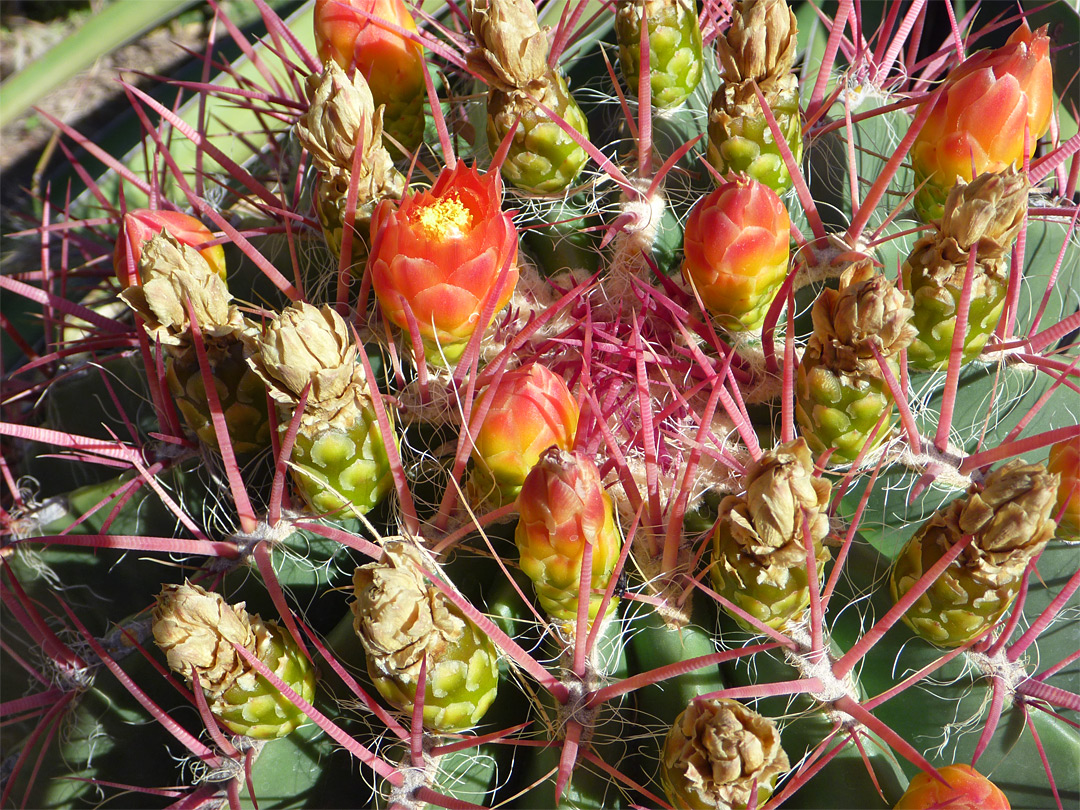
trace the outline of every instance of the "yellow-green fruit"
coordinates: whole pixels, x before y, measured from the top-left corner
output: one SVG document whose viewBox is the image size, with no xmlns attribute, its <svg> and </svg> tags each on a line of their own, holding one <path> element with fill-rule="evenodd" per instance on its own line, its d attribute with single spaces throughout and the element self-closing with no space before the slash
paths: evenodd
<svg viewBox="0 0 1080 810">
<path fill-rule="evenodd" d="M 219 339 L 205 344 L 209 368 L 234 451 L 242 454 L 255 453 L 270 447 L 270 428 L 267 405 L 266 387 L 245 361 L 246 350 L 240 340 Z M 177 407 L 188 426 L 203 443 L 212 448 L 218 448 L 217 437 L 207 400 L 204 380 L 196 353 L 192 347 L 180 355 L 166 357 L 166 380 Z"/>
<path fill-rule="evenodd" d="M 830 457 L 830 463 L 853 463 L 863 449 L 868 453 L 875 449 L 889 436 L 896 419 L 892 394 L 884 380 L 876 376 L 837 373 L 823 364 L 808 350 L 797 372 L 795 414 L 802 434 L 815 454 L 819 455 L 829 448 L 835 450 Z M 898 375 L 898 365 L 891 363 L 894 375 Z M 884 422 L 876 427 L 884 414 Z"/>
<path fill-rule="evenodd" d="M 710 572 L 716 591 L 739 608 L 776 630 L 800 620 L 811 602 L 806 545 L 807 530 L 814 551 L 816 576 L 820 587 L 830 555 L 822 542 L 829 529 L 827 510 L 832 486 L 825 480 L 814 476 L 814 463 L 809 447 L 802 438 L 768 451 L 748 466 L 744 477 L 745 495 L 729 495 L 721 502 L 713 543 L 713 561 Z M 732 612 L 734 617 L 744 629 L 755 633 L 759 629 Z"/>
<path fill-rule="evenodd" d="M 918 635 L 941 647 L 954 647 L 967 643 L 996 624 L 1015 600 L 1025 569 L 1053 535 L 1056 527 L 1050 516 L 1057 496 L 1058 475 L 1047 473 L 1044 467 L 1014 459 L 989 475 L 981 486 L 974 485 L 966 498 L 957 499 L 931 517 L 909 541 L 895 561 L 890 578 L 890 589 L 894 602 L 906 596 L 923 578 L 928 570 L 968 534 L 974 538 L 915 601 L 902 618 Z"/>
<path fill-rule="evenodd" d="M 436 565 L 414 546 L 398 541 L 385 542 L 383 560 L 357 568 L 354 574 L 354 629 L 365 650 L 369 674 L 381 695 L 392 705 L 406 712 L 413 712 L 421 668 L 426 660 L 423 718 L 424 727 L 441 732 L 459 732 L 476 725 L 496 698 L 498 679 L 498 655 L 493 643 L 454 603 L 425 577 L 424 568 L 438 575 Z"/>
<path fill-rule="evenodd" d="M 631 94 L 637 95 L 641 70 L 640 41 L 643 16 L 647 17 L 649 60 L 649 77 L 652 106 L 664 109 L 676 107 L 684 102 L 699 84 L 703 72 L 702 37 L 694 4 L 685 4 L 680 0 L 661 2 L 654 0 L 622 0 L 616 4 L 615 30 L 619 48 L 620 63 L 624 79 Z"/>
<path fill-rule="evenodd" d="M 253 688 L 244 688 L 238 684 L 221 695 L 216 714 L 229 729 L 236 733 L 260 739 L 272 739 L 283 736 L 307 721 L 307 716 L 265 678 L 259 675 Z M 316 674 L 310 662 L 305 658 L 289 632 L 273 622 L 266 622 L 270 640 L 260 658 L 272 672 L 308 703 L 312 702 L 315 696 Z"/>
<path fill-rule="evenodd" d="M 503 177 L 517 187 L 530 193 L 553 193 L 563 191 L 575 181 L 588 159 L 588 154 L 563 128 L 527 97 L 522 94 L 493 91 L 489 97 L 487 131 L 489 147 L 494 154 L 520 115 L 507 156 L 501 170 Z M 586 117 L 570 93 L 565 79 L 556 72 L 551 72 L 540 101 L 588 141 L 589 136 Z"/>
<path fill-rule="evenodd" d="M 241 647 L 254 656 L 300 697 L 309 703 L 314 699 L 316 672 L 287 630 L 246 611 L 242 602 L 231 606 L 218 594 L 189 583 L 181 585 L 165 585 L 157 598 L 153 613 L 153 633 L 156 643 L 166 655 L 168 666 L 191 682 L 193 669 L 200 687 L 205 691 L 210 711 L 232 732 L 261 739 L 271 739 L 284 736 L 306 721 L 306 715 L 248 663 L 236 648 Z"/>
<path fill-rule="evenodd" d="M 291 473 L 295 485 L 313 511 L 319 514 L 343 514 L 354 508 L 362 514 L 373 509 L 393 487 L 393 479 L 385 444 L 374 413 L 369 409 L 355 411 L 351 424 L 342 429 L 338 426 L 298 432 L 291 460 Z"/>
<path fill-rule="evenodd" d="M 709 161 L 721 175 L 745 174 L 779 193 L 791 188 L 793 180 L 764 114 L 756 99 L 737 106 L 726 106 L 719 100 L 726 91 L 721 86 L 710 108 L 707 156 Z M 771 111 L 796 164 L 801 163 L 803 149 L 801 123 L 797 88 L 792 78 L 791 86 L 778 95 L 770 104 Z"/>
</svg>

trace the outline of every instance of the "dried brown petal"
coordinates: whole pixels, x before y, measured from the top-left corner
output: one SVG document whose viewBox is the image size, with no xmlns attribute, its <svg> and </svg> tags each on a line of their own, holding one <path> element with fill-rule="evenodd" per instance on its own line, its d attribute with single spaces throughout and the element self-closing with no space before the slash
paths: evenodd
<svg viewBox="0 0 1080 810">
<path fill-rule="evenodd" d="M 369 657 L 369 662 L 378 672 L 394 678 L 406 677 L 415 683 L 425 656 L 431 661 L 440 660 L 448 647 L 462 638 L 466 628 L 464 620 L 450 612 L 447 598 L 425 578 L 422 568 L 433 568 L 418 549 L 399 540 L 384 544 L 384 560 L 357 568 L 353 578 L 355 601 L 352 606 L 354 614 L 354 629 Z"/>
<path fill-rule="evenodd" d="M 256 373 L 266 381 L 276 399 L 283 402 L 296 401 L 310 381 L 309 405 L 313 407 L 321 403 L 334 403 L 340 400 L 353 383 L 358 371 L 356 364 L 357 350 L 351 331 L 341 316 L 329 305 L 318 308 L 305 302 L 294 302 L 268 325 L 259 340 L 259 351 L 249 361 Z"/>
<path fill-rule="evenodd" d="M 959 562 L 972 574 L 985 582 L 995 585 L 1018 579 L 1030 561 L 1054 535 L 1057 526 L 1051 517 L 1056 499 L 1059 476 L 1048 472 L 1042 464 L 1031 464 L 1014 459 L 988 475 L 982 485 L 973 486 L 967 498 L 957 499 L 930 518 L 923 530 L 945 548 L 959 542 L 965 534 L 974 534 L 973 542 L 960 554 Z"/>
<path fill-rule="evenodd" d="M 472 5 L 471 27 L 478 46 L 468 56 L 470 66 L 495 88 L 508 92 L 517 89 L 524 89 L 534 82 L 543 84 L 548 72 L 549 43 L 545 32 L 539 28 L 535 5 L 529 0 L 479 0 Z"/>
<path fill-rule="evenodd" d="M 261 619 L 246 612 L 243 603 L 231 606 L 219 595 L 185 581 L 185 585 L 164 585 L 153 611 L 153 633 L 158 646 L 165 652 L 168 664 L 175 671 L 189 678 L 194 664 L 201 685 L 215 700 L 235 685 L 250 689 L 258 677 L 233 646 L 234 642 L 257 655 L 271 642 L 269 632 Z"/>
<path fill-rule="evenodd" d="M 667 736 L 662 754 L 662 778 L 669 797 L 675 806 L 714 807 L 745 807 L 752 801 L 759 803 L 768 797 L 777 778 L 789 769 L 788 759 L 780 744 L 780 734 L 772 722 L 734 700 L 694 700 L 678 718 Z M 757 796 L 751 791 L 757 785 Z"/>
<path fill-rule="evenodd" d="M 910 321 L 914 314 L 912 294 L 896 287 L 894 283 L 870 268 L 868 262 L 851 266 L 842 276 L 839 290 L 825 289 L 812 308 L 813 331 L 824 362 L 836 370 L 880 376 L 880 370 L 871 347 L 875 346 L 885 359 L 893 358 L 915 338 L 917 331 Z"/>
<path fill-rule="evenodd" d="M 230 304 L 231 296 L 224 282 L 197 250 L 180 242 L 164 229 L 161 234 L 152 237 L 143 247 L 139 265 L 142 284 L 130 286 L 119 294 L 122 300 L 143 318 L 145 328 L 150 337 L 167 346 L 178 346 L 188 342 L 190 329 L 187 305 L 189 301 L 196 320 L 205 337 L 223 336 L 244 328 L 243 318 L 235 306 Z"/>
<path fill-rule="evenodd" d="M 820 543 L 828 532 L 829 522 L 825 511 L 832 487 L 825 479 L 813 477 L 813 459 L 805 440 L 800 438 L 765 453 L 747 468 L 745 497 L 727 496 L 721 504 L 719 517 L 731 516 L 731 537 L 763 565 L 782 565 L 788 567 L 805 563 L 806 555 L 803 538 L 803 522 L 804 510 L 814 544 Z"/>
<path fill-rule="evenodd" d="M 789 73 L 795 58 L 797 47 L 797 19 L 784 0 L 744 0 L 737 5 L 730 28 L 715 40 L 726 84 L 733 84 L 755 80 L 765 95 L 772 92 L 774 83 Z"/>
<path fill-rule="evenodd" d="M 1026 212 L 1030 183 L 1025 175 L 1010 167 L 1001 173 L 985 173 L 976 177 L 969 185 L 959 181 L 948 194 L 940 227 L 942 238 L 953 238 L 964 255 L 975 246 L 980 260 L 1002 256 L 1009 251 L 1019 232 Z"/>
<path fill-rule="evenodd" d="M 383 144 L 382 133 L 383 106 L 376 110 L 369 87 L 360 71 L 355 71 L 351 80 L 335 61 L 326 64 L 322 73 L 309 76 L 307 89 L 310 100 L 308 111 L 297 122 L 297 134 L 303 146 L 311 155 L 316 168 L 325 175 L 344 174 L 346 189 L 353 169 L 355 148 L 360 148 L 362 152 L 358 185 L 358 207 L 375 198 L 400 197 L 404 186 L 403 178 L 393 165 L 391 157 Z"/>
</svg>

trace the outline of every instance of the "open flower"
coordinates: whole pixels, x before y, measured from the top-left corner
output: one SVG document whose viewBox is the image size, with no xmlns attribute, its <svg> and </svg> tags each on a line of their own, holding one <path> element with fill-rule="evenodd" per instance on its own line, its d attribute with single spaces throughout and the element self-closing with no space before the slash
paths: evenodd
<svg viewBox="0 0 1080 810">
<path fill-rule="evenodd" d="M 748 330 L 759 329 L 771 303 L 788 270 L 790 220 L 786 208 L 774 191 L 758 181 L 742 176 L 733 182 L 725 183 L 699 201 L 689 215 L 684 232 L 684 261 L 682 267 L 684 278 L 695 287 L 705 306 L 725 329 Z"/>
<path fill-rule="evenodd" d="M 911 154 L 917 182 L 928 181 L 916 198 L 915 207 L 925 221 L 940 219 L 946 194 L 958 180 L 972 181 L 973 173 L 996 172 L 1023 161 L 1026 135 L 1029 140 L 1029 157 L 1033 152 L 1037 141 L 1048 129 L 1052 110 L 1053 90 L 1048 38 L 1045 26 L 1033 33 L 1024 22 L 1009 38 L 1003 47 L 974 54 L 951 72 L 945 80 L 945 87 L 912 147 Z"/>
<path fill-rule="evenodd" d="M 416 321 L 428 360 L 433 363 L 457 362 L 474 330 L 488 326 L 480 323 L 481 312 L 494 296 L 493 314 L 506 305 L 517 283 L 517 232 L 509 215 L 501 209 L 501 186 L 497 173 L 483 174 L 459 161 L 453 169 L 444 169 L 432 189 L 405 196 L 399 204 L 387 199 L 378 206 L 372 220 L 372 246 L 368 267 L 374 289 L 386 317 L 400 328 L 409 329 L 408 310 Z"/>
<path fill-rule="evenodd" d="M 201 221 L 190 215 L 174 211 L 139 209 L 128 211 L 124 216 L 115 246 L 113 260 L 116 276 L 125 287 L 139 283 L 138 270 L 144 245 L 153 237 L 165 232 L 169 234 L 182 244 L 196 248 L 214 272 L 225 282 L 226 278 L 225 255 L 223 245 L 202 246 L 214 240 L 214 235 Z M 133 254 L 132 266 L 136 273 L 136 278 L 129 278 L 128 255 Z"/>
</svg>

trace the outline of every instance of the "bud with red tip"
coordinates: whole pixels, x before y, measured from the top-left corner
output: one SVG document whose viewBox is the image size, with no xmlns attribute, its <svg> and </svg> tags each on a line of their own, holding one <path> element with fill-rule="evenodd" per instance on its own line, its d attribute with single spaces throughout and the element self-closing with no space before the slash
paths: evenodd
<svg viewBox="0 0 1080 810">
<path fill-rule="evenodd" d="M 368 82 L 376 106 L 385 105 L 384 130 L 409 151 L 415 150 L 423 140 L 425 118 L 423 105 L 425 97 L 424 63 L 420 44 L 390 27 L 412 34 L 418 32 L 413 18 L 402 0 L 316 0 L 314 12 L 314 25 L 317 50 L 321 61 L 334 60 L 348 73 L 355 67 Z"/>
<path fill-rule="evenodd" d="M 1080 438 L 1075 438 L 1057 443 L 1051 447 L 1047 468 L 1049 472 L 1058 474 L 1061 478 L 1053 514 L 1058 519 L 1058 529 L 1057 536 L 1061 539 L 1076 541 L 1080 539 Z"/>
<path fill-rule="evenodd" d="M 140 283 L 137 275 L 143 248 L 146 242 L 165 231 L 182 244 L 197 248 L 212 270 L 225 282 L 226 272 L 224 248 L 220 244 L 203 247 L 215 239 L 214 235 L 201 221 L 190 215 L 174 211 L 139 209 L 128 211 L 124 216 L 116 243 L 113 259 L 116 276 L 124 287 Z M 129 277 L 129 253 L 134 255 L 130 265 L 136 274 L 135 278 Z"/>
<path fill-rule="evenodd" d="M 481 497 L 489 495 L 500 504 L 510 503 L 516 498 L 526 477 L 544 451 L 553 445 L 567 451 L 571 449 L 579 417 L 578 407 L 564 380 L 539 362 L 506 373 L 494 388 L 485 389 L 477 403 L 476 408 L 488 407 L 487 413 L 475 437 L 472 455 L 475 466 L 473 485 Z"/>
<path fill-rule="evenodd" d="M 532 581 L 542 608 L 553 618 L 567 622 L 576 621 L 581 575 L 586 545 L 592 546 L 591 583 L 588 611 L 589 619 L 596 619 L 602 600 L 602 592 L 609 582 L 620 555 L 622 540 L 614 521 L 612 501 L 604 489 L 597 466 L 581 451 L 570 453 L 553 446 L 542 455 L 525 480 L 518 497 L 519 522 L 515 534 L 522 570 Z M 616 600 L 612 599 L 608 606 L 608 614 L 614 609 Z"/>
<path fill-rule="evenodd" d="M 945 87 L 910 150 L 917 183 L 926 183 L 914 200 L 916 210 L 924 221 L 940 220 L 946 196 L 959 179 L 970 183 L 974 175 L 1000 171 L 1010 164 L 1020 165 L 1025 157 L 1025 138 L 1028 144 L 1027 157 L 1033 153 L 1037 141 L 1048 129 L 1052 112 L 1053 90 L 1048 38 L 1046 26 L 1033 33 L 1024 21 L 1001 48 L 976 53 L 957 67 L 946 77 Z"/>
<path fill-rule="evenodd" d="M 790 218 L 782 201 L 769 187 L 744 175 L 733 181 L 725 183 L 699 201 L 689 215 L 684 232 L 683 277 L 694 286 L 706 307 L 721 326 L 732 331 L 760 329 L 769 308 L 788 271 Z"/>
<path fill-rule="evenodd" d="M 1008 810 L 1011 806 L 1003 792 L 988 779 L 967 764 L 956 764 L 937 768 L 945 783 L 922 771 L 912 779 L 906 792 L 895 806 L 895 810 L 930 810 L 934 808 L 950 808 L 954 810 Z"/>
</svg>

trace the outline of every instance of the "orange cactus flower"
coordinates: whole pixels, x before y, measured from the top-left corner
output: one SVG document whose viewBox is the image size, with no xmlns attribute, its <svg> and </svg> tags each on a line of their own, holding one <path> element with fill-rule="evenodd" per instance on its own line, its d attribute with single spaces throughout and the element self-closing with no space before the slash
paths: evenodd
<svg viewBox="0 0 1080 810">
<path fill-rule="evenodd" d="M 1071 540 L 1080 540 L 1080 439 L 1061 441 L 1051 447 L 1047 468 L 1049 472 L 1059 474 L 1061 478 L 1055 508 L 1051 516 L 1058 517 L 1059 522 L 1057 536 L 1062 539 Z"/>
<path fill-rule="evenodd" d="M 216 239 L 214 234 L 199 220 L 192 216 L 174 211 L 139 209 L 128 211 L 124 216 L 115 246 L 113 259 L 115 275 L 124 287 L 139 283 L 139 278 L 129 278 L 128 254 L 133 255 L 132 266 L 137 274 L 143 245 L 153 237 L 166 231 L 181 243 L 196 248 L 222 280 L 226 280 L 225 250 L 221 244 L 206 247 L 201 246 Z"/>
<path fill-rule="evenodd" d="M 579 409 L 564 380 L 542 364 L 535 363 L 505 373 L 496 388 L 484 389 L 475 408 L 489 407 L 475 438 L 472 455 L 477 467 L 478 482 L 485 490 L 494 487 L 496 499 L 507 504 L 516 498 L 527 475 L 545 450 L 553 446 L 569 451 L 572 446 L 579 418 Z"/>
<path fill-rule="evenodd" d="M 769 187 L 745 176 L 739 176 L 735 181 L 725 183 L 698 201 L 689 215 L 684 232 L 684 249 L 683 276 L 697 291 L 706 307 L 724 328 L 734 331 L 759 329 L 774 298 L 788 271 L 790 218 L 782 201 Z"/>
<path fill-rule="evenodd" d="M 1033 33 L 1024 21 L 1002 48 L 975 53 L 953 70 L 945 80 L 945 88 L 910 150 L 918 184 L 927 181 L 915 200 L 916 210 L 925 221 L 940 220 L 945 198 L 959 178 L 970 183 L 975 175 L 1000 171 L 1010 164 L 1020 165 L 1024 158 L 1025 130 L 1028 134 L 1031 154 L 1037 141 L 1048 129 L 1052 112 L 1053 86 L 1046 26 Z"/>
<path fill-rule="evenodd" d="M 1003 792 L 988 779 L 967 764 L 956 764 L 938 768 L 938 771 L 948 784 L 943 784 L 932 776 L 921 772 L 914 777 L 894 810 L 1010 810 L 1010 804 Z"/>
<path fill-rule="evenodd" d="M 453 169 L 444 169 L 431 189 L 407 195 L 398 203 L 387 198 L 378 205 L 371 220 L 371 249 L 368 264 L 373 289 L 387 318 L 400 328 L 409 329 L 408 309 L 416 322 L 428 361 L 436 365 L 457 362 L 474 330 L 489 326 L 480 322 L 481 313 L 492 296 L 496 296 L 493 314 L 506 306 L 517 283 L 517 231 L 510 216 L 501 210 L 502 189 L 497 171 L 483 174 L 459 160 Z"/>
<path fill-rule="evenodd" d="M 323 62 L 334 60 L 349 74 L 355 66 L 366 80 L 376 105 L 386 105 L 384 120 L 385 130 L 399 140 L 408 149 L 414 149 L 422 139 L 424 118 L 422 105 L 425 94 L 424 65 L 421 44 L 379 24 L 380 20 L 414 35 L 418 31 L 413 18 L 402 0 L 316 0 L 314 12 L 314 28 L 317 51 Z"/>
</svg>

